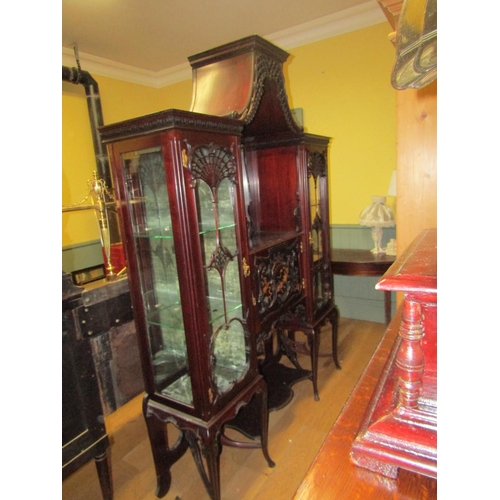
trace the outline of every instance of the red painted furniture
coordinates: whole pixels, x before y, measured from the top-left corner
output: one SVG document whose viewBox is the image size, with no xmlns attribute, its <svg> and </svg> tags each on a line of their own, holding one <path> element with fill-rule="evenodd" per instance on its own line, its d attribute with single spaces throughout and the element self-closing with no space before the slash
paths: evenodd
<svg viewBox="0 0 500 500">
<path fill-rule="evenodd" d="M 437 358 L 436 354 L 437 338 L 436 318 L 437 314 L 437 294 L 436 229 L 429 229 L 422 232 L 381 279 L 377 285 L 377 289 L 404 293 L 404 300 L 400 310 L 402 315 L 397 337 L 366 411 L 357 436 L 352 445 L 351 458 L 357 465 L 393 478 L 397 477 L 399 467 L 431 477 L 437 477 Z"/>
<path fill-rule="evenodd" d="M 336 422 L 332 427 L 293 498 L 295 500 L 351 500 L 355 499 L 364 500 L 424 499 L 433 500 L 437 499 L 437 480 L 402 469 L 395 479 L 389 478 L 355 465 L 350 458 L 351 445 L 356 436 L 360 424 L 396 339 L 401 321 L 401 314 L 396 314 L 386 331 L 375 352 L 351 394 Z"/>
</svg>

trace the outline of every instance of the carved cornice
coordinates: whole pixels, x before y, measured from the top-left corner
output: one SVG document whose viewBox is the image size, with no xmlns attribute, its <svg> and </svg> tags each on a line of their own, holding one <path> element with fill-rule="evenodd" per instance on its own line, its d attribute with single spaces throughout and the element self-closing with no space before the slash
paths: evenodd
<svg viewBox="0 0 500 500">
<path fill-rule="evenodd" d="M 174 128 L 185 129 L 202 130 L 236 135 L 240 135 L 242 130 L 242 125 L 234 120 L 176 110 L 168 110 L 135 119 L 128 120 L 114 124 L 108 125 L 100 128 L 101 139 L 104 144 L 108 143 L 118 139 L 126 139 L 150 133 L 154 133 Z"/>
<path fill-rule="evenodd" d="M 238 118 L 246 124 L 250 124 L 255 117 L 260 103 L 265 91 L 265 83 L 268 78 L 276 84 L 278 102 L 284 114 L 285 120 L 291 132 L 301 132 L 302 128 L 297 125 L 291 113 L 286 92 L 282 63 L 266 55 L 260 53 L 256 55 L 254 92 L 249 106 Z"/>
</svg>

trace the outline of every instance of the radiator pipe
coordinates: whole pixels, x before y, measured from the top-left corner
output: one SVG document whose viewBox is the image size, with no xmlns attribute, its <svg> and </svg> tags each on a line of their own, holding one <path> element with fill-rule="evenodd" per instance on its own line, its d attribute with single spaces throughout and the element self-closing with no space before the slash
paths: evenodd
<svg viewBox="0 0 500 500">
<path fill-rule="evenodd" d="M 100 126 L 104 125 L 100 98 L 98 84 L 89 73 L 78 68 L 62 66 L 62 80 L 75 84 L 81 84 L 85 90 L 90 120 L 92 136 L 98 173 L 100 178 L 104 179 L 108 188 L 112 188 L 111 176 L 108 155 L 102 143 L 98 129 Z"/>
<path fill-rule="evenodd" d="M 102 142 L 98 128 L 104 125 L 99 91 L 97 82 L 89 73 L 78 68 L 62 66 L 62 80 L 75 84 L 82 84 L 85 90 L 89 115 L 97 169 L 94 180 L 94 185 L 99 178 L 104 181 L 107 188 L 112 191 L 112 184 L 110 166 L 108 156 L 105 148 Z M 117 275 L 114 272 L 114 268 L 111 258 L 111 243 L 120 243 L 121 239 L 118 227 L 118 222 L 116 217 L 108 218 L 107 204 L 102 197 L 99 201 L 99 229 L 102 246 L 105 252 L 106 278 L 109 280 L 116 279 Z"/>
</svg>

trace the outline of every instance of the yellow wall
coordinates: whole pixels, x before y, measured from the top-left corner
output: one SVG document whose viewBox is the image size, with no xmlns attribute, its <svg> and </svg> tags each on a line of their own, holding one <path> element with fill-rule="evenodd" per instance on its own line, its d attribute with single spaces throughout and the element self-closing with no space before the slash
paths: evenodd
<svg viewBox="0 0 500 500">
<path fill-rule="evenodd" d="M 394 50 L 387 37 L 391 27 L 387 22 L 290 50 L 291 56 L 285 64 L 285 75 L 290 106 L 303 108 L 305 131 L 332 137 L 329 160 L 330 164 L 331 224 L 357 224 L 359 213 L 369 203 L 371 195 L 385 195 L 392 171 L 396 166 L 396 94 L 390 83 L 390 75 L 394 61 Z M 63 166 L 63 204 L 74 203 L 82 199 L 86 192 L 86 180 L 91 178 L 95 166 L 88 114 L 83 89 L 66 82 L 63 86 L 62 116 Z M 106 124 L 170 108 L 189 109 L 191 98 L 191 79 L 162 89 L 157 89 L 93 75 L 99 86 L 104 122 Z M 98 238 L 97 226 L 93 218 L 84 223 L 74 221 L 84 214 L 63 214 L 63 246 Z"/>
<path fill-rule="evenodd" d="M 87 194 L 87 180 L 92 179 L 92 172 L 96 169 L 96 165 L 85 94 L 83 87 L 70 84 L 63 84 L 62 103 L 62 201 L 63 205 L 81 204 Z M 97 220 L 93 212 L 88 211 L 70 212 L 63 212 L 62 217 L 62 246 L 99 239 Z"/>
<path fill-rule="evenodd" d="M 359 214 L 371 201 L 371 195 L 386 196 L 392 172 L 396 167 L 396 92 L 389 83 L 396 52 L 387 37 L 391 27 L 387 22 L 287 51 L 292 55 L 286 63 L 286 76 L 291 107 L 303 108 L 305 126 L 308 132 L 331 137 L 329 162 L 330 168 L 330 216 L 332 224 L 357 224 Z"/>
<path fill-rule="evenodd" d="M 96 166 L 88 111 L 83 86 L 63 82 L 62 101 L 62 188 L 63 192 L 62 199 L 63 205 L 72 205 L 84 199 L 88 191 L 87 180 L 91 179 Z M 91 75 L 98 82 L 104 125 L 134 117 L 171 108 L 189 109 L 191 96 L 191 80 L 160 89 L 125 82 L 95 75 Z M 99 239 L 96 215 L 89 211 L 79 211 L 62 214 L 62 245 L 66 246 Z"/>
</svg>

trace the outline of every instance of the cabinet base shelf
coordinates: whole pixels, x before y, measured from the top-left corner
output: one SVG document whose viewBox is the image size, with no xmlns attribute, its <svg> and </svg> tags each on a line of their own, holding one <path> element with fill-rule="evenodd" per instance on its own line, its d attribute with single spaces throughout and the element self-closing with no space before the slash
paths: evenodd
<svg viewBox="0 0 500 500">
<path fill-rule="evenodd" d="M 294 394 L 292 387 L 297 382 L 307 379 L 311 380 L 311 371 L 287 367 L 277 362 L 271 362 L 263 367 L 261 371 L 268 388 L 268 411 L 273 411 L 278 410 L 286 406 L 292 399 Z M 256 439 L 260 436 L 259 425 L 259 416 L 260 410 L 254 398 L 246 407 L 242 408 L 235 418 L 228 422 L 226 426 L 239 432 L 248 438 L 252 439 Z"/>
</svg>

